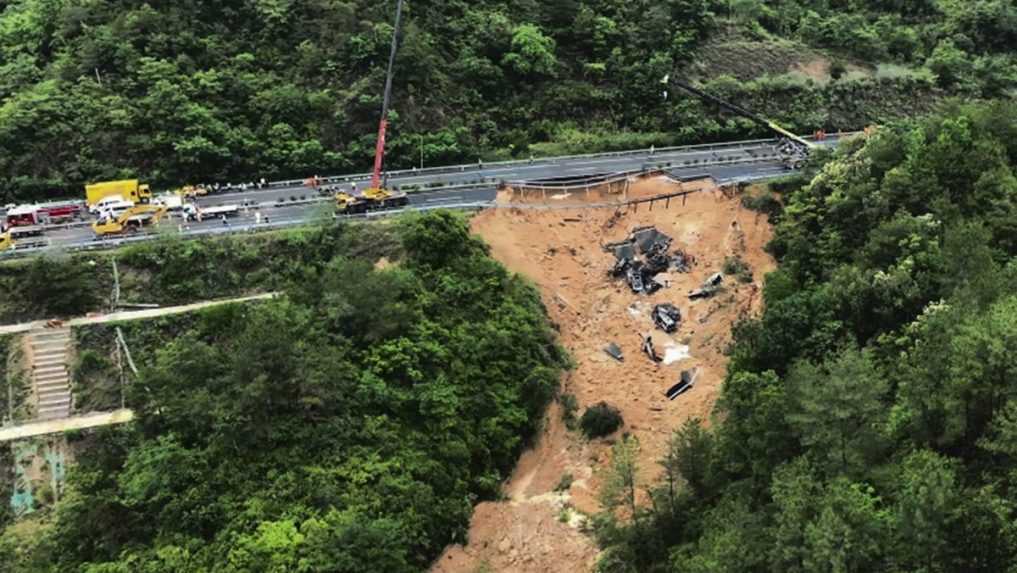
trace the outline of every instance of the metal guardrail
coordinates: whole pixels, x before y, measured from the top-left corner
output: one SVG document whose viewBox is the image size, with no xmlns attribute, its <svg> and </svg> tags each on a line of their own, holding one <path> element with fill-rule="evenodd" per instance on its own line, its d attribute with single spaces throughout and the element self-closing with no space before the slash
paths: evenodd
<svg viewBox="0 0 1017 573">
<path fill-rule="evenodd" d="M 563 162 L 591 159 L 632 156 L 644 154 L 653 155 L 662 155 L 735 148 L 756 147 L 773 144 L 774 138 L 735 141 L 652 148 L 644 148 L 605 152 L 495 162 L 432 167 L 420 169 L 408 169 L 387 171 L 386 175 L 393 178 L 434 174 L 459 173 L 472 170 L 496 169 L 517 166 L 540 165 L 553 165 Z M 327 183 L 335 183 L 369 179 L 372 173 L 366 173 L 338 175 L 322 177 L 320 180 Z M 304 179 L 268 182 L 265 188 L 289 187 L 303 185 Z M 860 133 L 860 131 L 831 133 L 827 135 L 827 139 L 835 140 Z M 803 139 L 815 140 L 810 136 Z"/>
<path fill-rule="evenodd" d="M 0 260 L 19 258 L 47 251 L 70 250 L 76 251 L 103 250 L 139 242 L 153 240 L 163 235 L 156 233 L 113 239 L 84 241 L 79 243 L 17 249 L 0 254 Z M 337 219 L 347 219 L 351 220 L 393 216 L 415 211 L 423 212 L 441 209 L 474 210 L 490 207 L 538 208 L 531 204 L 502 204 L 496 205 L 490 202 L 463 202 L 413 206 L 405 209 L 379 211 L 363 214 L 338 216 Z M 226 227 L 211 226 L 188 231 L 175 235 L 184 237 L 221 236 L 267 230 L 280 229 L 308 223 L 310 216 L 296 219 L 246 225 L 233 225 Z M 679 169 L 684 166 L 693 167 L 703 167 L 771 162 L 775 155 L 750 158 L 739 158 L 679 165 L 650 165 L 653 170 Z M 264 202 L 256 204 L 276 207 L 285 207 L 329 201 L 331 198 L 318 196 L 307 200 L 290 201 L 279 204 L 273 201 Z M 492 189 L 492 185 L 465 184 L 457 186 L 447 186 L 433 189 L 434 192 L 445 191 Z M 621 172 L 626 178 L 639 171 Z M 507 185 L 526 183 L 523 181 L 507 181 Z M 545 208 L 567 208 L 567 206 L 548 206 Z M 766 174 L 763 178 L 770 178 L 780 175 Z M 61 227 L 69 228 L 76 225 L 62 225 Z M 744 177 L 737 180 L 749 180 L 753 178 Z"/>
</svg>

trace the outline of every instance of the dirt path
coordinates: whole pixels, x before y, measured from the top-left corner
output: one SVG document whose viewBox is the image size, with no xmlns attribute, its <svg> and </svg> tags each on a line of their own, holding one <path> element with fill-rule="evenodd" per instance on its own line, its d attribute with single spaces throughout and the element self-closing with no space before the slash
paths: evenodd
<svg viewBox="0 0 1017 573">
<path fill-rule="evenodd" d="M 209 307 L 227 304 L 269 299 L 276 297 L 278 293 L 262 294 L 235 298 L 210 301 L 205 301 L 184 305 L 132 311 L 126 311 L 75 318 L 64 322 L 64 326 L 77 326 L 131 320 L 144 319 L 184 313 Z M 47 321 L 41 320 L 31 322 L 9 325 L 0 325 L 0 334 L 9 334 L 26 332 L 36 328 L 43 328 Z"/>
<path fill-rule="evenodd" d="M 563 391 L 575 395 L 582 410 L 603 400 L 622 410 L 625 431 L 640 439 L 641 483 L 647 484 L 657 476 L 657 463 L 672 431 L 691 416 L 707 419 L 718 396 L 728 362 L 723 353 L 730 341 L 730 327 L 739 317 L 758 311 L 762 278 L 775 264 L 763 250 L 772 233 L 764 217 L 743 208 L 738 197 L 729 197 L 708 185 L 708 189 L 689 196 L 685 204 L 619 213 L 612 209 L 491 209 L 475 216 L 472 229 L 491 245 L 492 255 L 509 268 L 533 280 L 578 367 L 563 379 Z M 449 546 L 431 570 L 442 573 L 471 573 L 479 569 L 510 572 L 591 571 L 599 552 L 591 537 L 582 532 L 583 517 L 600 511 L 597 494 L 610 453 L 610 440 L 589 441 L 566 429 L 557 405 L 550 409 L 537 445 L 523 455 L 505 489 L 508 501 L 478 504 L 473 517 L 467 545 Z M 637 295 L 606 273 L 615 260 L 600 245 L 625 238 L 632 227 L 651 225 L 674 238 L 673 246 L 694 255 L 698 261 L 689 274 L 666 273 L 671 286 L 649 296 Z M 752 269 L 755 281 L 743 284 L 729 277 L 722 292 L 708 300 L 690 301 L 686 294 L 722 267 L 725 257 L 738 254 Z M 681 328 L 671 336 L 654 329 L 650 316 L 654 303 L 671 302 L 680 308 L 683 318 Z M 678 186 L 662 177 L 634 184 L 629 194 L 635 198 L 674 192 Z M 668 365 L 652 363 L 640 350 L 642 333 L 652 333 L 659 352 L 683 357 Z M 696 369 L 696 387 L 670 402 L 663 392 L 677 380 L 682 370 Z M 617 362 L 602 351 L 608 342 L 618 343 L 624 354 L 624 362 Z M 566 473 L 572 477 L 572 484 L 562 492 L 554 491 Z"/>
<path fill-rule="evenodd" d="M 32 422 L 4 428 L 0 428 L 0 442 L 15 440 L 48 434 L 59 433 L 70 430 L 76 430 L 129 422 L 134 419 L 134 412 L 128 409 L 121 409 L 110 412 L 93 413 L 54 420 Z"/>
</svg>

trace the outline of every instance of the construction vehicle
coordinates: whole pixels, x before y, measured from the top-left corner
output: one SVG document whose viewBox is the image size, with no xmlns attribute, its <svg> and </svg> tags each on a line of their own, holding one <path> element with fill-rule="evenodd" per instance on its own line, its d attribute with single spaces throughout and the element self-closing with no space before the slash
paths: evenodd
<svg viewBox="0 0 1017 573">
<path fill-rule="evenodd" d="M 359 194 L 355 190 L 338 192 L 334 195 L 337 213 L 346 214 L 362 213 L 371 210 L 397 208 L 408 204 L 407 193 L 385 189 L 382 183 L 382 172 L 387 124 L 387 117 L 391 95 L 394 61 L 397 50 L 403 0 L 397 0 L 395 23 L 388 63 L 381 116 L 379 123 L 371 182 L 369 187 Z"/>
<path fill-rule="evenodd" d="M 97 238 L 104 238 L 138 231 L 143 227 L 155 224 L 166 214 L 167 209 L 164 205 L 150 204 L 143 204 L 134 206 L 115 217 L 111 215 L 92 223 L 92 228 Z"/>
<path fill-rule="evenodd" d="M 199 186 L 191 185 L 185 185 L 177 191 L 177 194 L 185 198 L 195 198 L 201 196 L 205 196 L 208 194 L 208 190 L 204 186 L 198 185 Z"/>
<path fill-rule="evenodd" d="M 768 129 L 776 134 L 778 138 L 776 149 L 780 155 L 784 167 L 788 169 L 799 169 L 804 166 L 809 157 L 811 151 L 816 145 L 793 133 L 774 122 L 757 115 L 735 104 L 726 101 L 714 95 L 708 93 L 678 79 L 670 79 L 668 74 L 661 82 L 667 85 L 673 84 L 705 101 L 715 104 L 736 114 L 746 118 Z"/>
<path fill-rule="evenodd" d="M 16 244 L 22 248 L 27 247 L 45 245 L 45 239 L 36 239 L 43 236 L 44 230 L 41 226 L 9 226 L 5 228 L 0 227 L 3 231 L 0 235 L 0 252 L 8 250 L 14 249 Z"/>
<path fill-rule="evenodd" d="M 136 179 L 124 180 L 100 182 L 86 185 L 86 202 L 89 207 L 93 206 L 104 198 L 111 196 L 120 196 L 123 200 L 130 201 L 136 204 L 146 204 L 150 202 L 152 196 L 152 192 L 147 184 L 142 184 Z"/>
<path fill-rule="evenodd" d="M 193 221 L 207 221 L 217 219 L 221 219 L 222 217 L 231 218 L 237 216 L 241 211 L 241 206 L 234 204 L 213 206 L 204 208 L 198 207 L 192 204 L 183 205 L 183 211 L 187 219 Z"/>
</svg>

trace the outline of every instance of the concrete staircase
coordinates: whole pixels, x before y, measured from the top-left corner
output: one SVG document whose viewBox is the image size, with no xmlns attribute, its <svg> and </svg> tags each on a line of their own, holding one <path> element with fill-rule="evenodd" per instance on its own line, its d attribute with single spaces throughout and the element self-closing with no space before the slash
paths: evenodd
<svg viewBox="0 0 1017 573">
<path fill-rule="evenodd" d="M 71 341 L 71 332 L 68 327 L 34 329 L 29 335 L 32 354 L 32 369 L 35 392 L 37 399 L 37 419 L 43 420 L 70 417 L 72 406 L 68 360 Z"/>
</svg>

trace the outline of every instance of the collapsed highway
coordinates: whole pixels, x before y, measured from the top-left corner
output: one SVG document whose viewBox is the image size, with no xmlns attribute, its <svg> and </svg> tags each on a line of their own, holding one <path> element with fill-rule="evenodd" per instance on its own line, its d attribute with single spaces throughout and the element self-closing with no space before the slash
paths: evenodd
<svg viewBox="0 0 1017 573">
<path fill-rule="evenodd" d="M 388 185 L 410 192 L 408 210 L 426 210 L 436 208 L 478 208 L 492 202 L 499 184 L 512 180 L 534 180 L 653 169 L 661 169 L 677 177 L 708 175 L 720 183 L 768 179 L 787 173 L 771 140 L 747 141 L 584 155 L 394 171 L 388 173 Z M 91 228 L 84 222 L 45 227 L 45 245 L 29 248 L 13 249 L 4 253 L 4 257 L 33 255 L 56 249 L 78 249 L 99 248 L 152 239 L 166 233 L 176 233 L 187 236 L 203 236 L 291 226 L 333 216 L 333 203 L 330 196 L 319 194 L 302 180 L 270 182 L 263 187 L 234 192 L 212 194 L 194 198 L 199 207 L 205 209 L 228 204 L 239 204 L 244 209 L 239 216 L 229 220 L 186 221 L 176 217 L 167 218 L 157 229 L 136 235 L 108 240 L 97 240 Z M 322 183 L 339 189 L 364 188 L 370 180 L 370 173 L 318 178 Z M 845 134 L 828 136 L 821 144 L 833 148 Z"/>
</svg>

